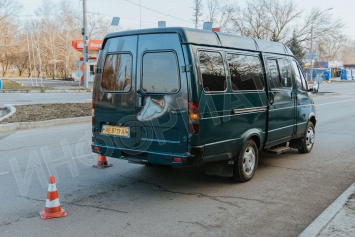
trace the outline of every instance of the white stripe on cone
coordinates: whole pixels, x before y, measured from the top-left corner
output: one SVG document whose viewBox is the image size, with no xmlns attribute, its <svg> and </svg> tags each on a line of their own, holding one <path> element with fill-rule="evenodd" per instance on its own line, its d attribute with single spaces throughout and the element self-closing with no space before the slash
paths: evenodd
<svg viewBox="0 0 355 237">
<path fill-rule="evenodd" d="M 57 191 L 56 184 L 55 183 L 53 184 L 49 184 L 48 187 L 48 192 L 52 192 Z"/>
<path fill-rule="evenodd" d="M 48 199 L 46 199 L 46 202 L 45 207 L 50 208 L 52 208 L 60 206 L 59 198 L 56 199 L 51 201 Z"/>
</svg>

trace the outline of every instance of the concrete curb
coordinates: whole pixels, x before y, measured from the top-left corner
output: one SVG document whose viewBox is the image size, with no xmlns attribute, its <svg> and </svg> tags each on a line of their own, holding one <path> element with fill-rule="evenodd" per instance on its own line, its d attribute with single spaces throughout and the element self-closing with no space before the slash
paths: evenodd
<svg viewBox="0 0 355 237">
<path fill-rule="evenodd" d="M 62 90 L 4 90 L 0 91 L 0 93 L 88 93 L 90 92 L 91 94 L 92 90 L 91 89 L 85 90 L 72 90 L 64 89 Z"/>
<path fill-rule="evenodd" d="M 355 192 L 355 182 L 344 192 L 326 209 L 298 236 L 301 237 L 310 237 L 317 236 L 334 218 L 341 210 L 344 206 L 344 205 L 348 200 L 351 194 Z"/>
<path fill-rule="evenodd" d="M 4 132 L 13 131 L 20 129 L 26 129 L 37 128 L 53 126 L 58 125 L 62 125 L 78 123 L 83 123 L 90 122 L 92 117 L 90 116 L 86 116 L 84 117 L 78 117 L 72 118 L 58 119 L 42 121 L 32 122 L 23 122 L 4 124 L 0 124 L 0 132 Z"/>
<path fill-rule="evenodd" d="M 9 111 L 9 113 L 2 117 L 0 117 L 0 121 L 1 121 L 9 117 L 15 113 L 16 112 L 16 108 L 11 105 L 9 105 L 5 104 L 4 107 L 4 109 Z"/>
</svg>

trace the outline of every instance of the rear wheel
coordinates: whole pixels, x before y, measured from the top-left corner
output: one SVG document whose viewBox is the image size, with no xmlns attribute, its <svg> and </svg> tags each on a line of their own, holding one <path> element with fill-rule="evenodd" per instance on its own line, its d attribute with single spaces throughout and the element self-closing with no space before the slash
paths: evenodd
<svg viewBox="0 0 355 237">
<path fill-rule="evenodd" d="M 304 133 L 304 137 L 302 140 L 302 148 L 301 148 L 297 150 L 301 153 L 309 153 L 312 149 L 314 144 L 315 138 L 315 130 L 314 126 L 312 122 L 308 122 L 307 128 L 305 134 Z"/>
<path fill-rule="evenodd" d="M 252 140 L 248 140 L 244 145 L 235 161 L 234 162 L 233 179 L 236 181 L 241 182 L 246 182 L 250 180 L 251 180 L 255 173 L 258 163 L 258 149 L 254 141 Z"/>
</svg>

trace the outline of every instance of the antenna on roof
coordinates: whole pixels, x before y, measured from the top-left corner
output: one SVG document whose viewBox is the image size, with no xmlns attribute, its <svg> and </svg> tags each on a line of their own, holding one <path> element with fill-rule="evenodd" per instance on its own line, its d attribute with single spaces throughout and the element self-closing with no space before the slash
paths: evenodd
<svg viewBox="0 0 355 237">
<path fill-rule="evenodd" d="M 210 22 L 204 22 L 203 25 L 203 30 L 207 30 L 212 31 L 212 24 L 214 23 Z"/>
<path fill-rule="evenodd" d="M 158 28 L 165 28 L 166 26 L 166 21 L 158 21 Z"/>
</svg>

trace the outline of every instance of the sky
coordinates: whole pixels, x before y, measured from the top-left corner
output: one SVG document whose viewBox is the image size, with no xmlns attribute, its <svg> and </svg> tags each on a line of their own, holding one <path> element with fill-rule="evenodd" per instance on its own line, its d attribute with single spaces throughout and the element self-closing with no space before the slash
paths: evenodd
<svg viewBox="0 0 355 237">
<path fill-rule="evenodd" d="M 111 21 L 112 17 L 120 17 L 120 29 L 125 30 L 129 29 L 150 28 L 158 26 L 158 21 L 166 21 L 166 26 L 175 26 L 194 27 L 192 19 L 192 11 L 193 0 L 87 0 L 87 8 L 89 18 L 91 13 L 97 13 L 101 14 L 106 18 Z M 293 0 L 298 7 L 306 12 L 313 7 L 318 7 L 322 10 L 334 8 L 328 12 L 332 14 L 333 19 L 341 19 L 345 26 L 342 32 L 355 40 L 355 0 Z M 23 6 L 23 10 L 22 15 L 34 15 L 34 11 L 44 0 L 19 0 Z M 82 1 L 78 0 L 72 0 L 73 6 L 82 11 Z M 245 0 L 233 0 L 238 2 L 242 7 L 245 3 Z M 207 14 L 207 8 L 203 13 Z M 138 7 L 141 2 L 142 8 Z M 153 9 L 154 11 L 147 9 L 148 8 Z"/>
</svg>

